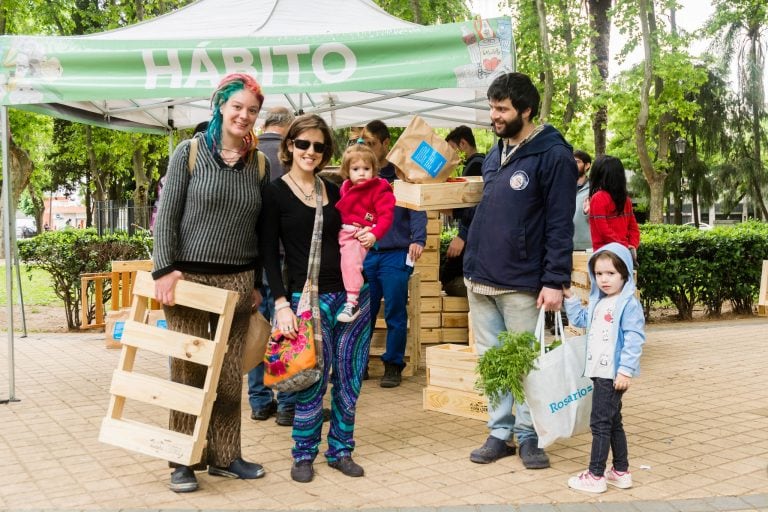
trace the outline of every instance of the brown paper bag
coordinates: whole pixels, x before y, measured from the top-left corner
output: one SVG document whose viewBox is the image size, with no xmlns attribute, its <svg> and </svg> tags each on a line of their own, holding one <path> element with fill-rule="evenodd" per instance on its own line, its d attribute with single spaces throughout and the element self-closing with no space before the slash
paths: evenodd
<svg viewBox="0 0 768 512">
<path fill-rule="evenodd" d="M 410 123 L 387 155 L 387 160 L 395 165 L 398 170 L 398 177 L 406 182 L 417 183 L 438 183 L 446 181 L 459 162 L 459 156 L 443 138 L 439 137 L 425 121 L 418 116 L 414 116 Z"/>
<path fill-rule="evenodd" d="M 267 321 L 261 313 L 256 310 L 251 313 L 242 354 L 243 361 L 242 365 L 244 375 L 263 361 L 267 343 L 270 336 L 272 328 L 270 322 Z"/>
</svg>

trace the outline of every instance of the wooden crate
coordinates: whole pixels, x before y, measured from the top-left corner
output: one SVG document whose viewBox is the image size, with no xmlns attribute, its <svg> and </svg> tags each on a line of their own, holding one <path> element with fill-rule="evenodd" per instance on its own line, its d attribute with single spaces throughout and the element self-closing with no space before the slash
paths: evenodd
<svg viewBox="0 0 768 512">
<path fill-rule="evenodd" d="M 438 281 L 432 281 L 428 282 L 424 280 L 421 284 L 421 297 L 440 297 L 442 292 L 442 284 Z"/>
<path fill-rule="evenodd" d="M 440 297 L 421 297 L 421 309 L 422 313 L 429 312 L 440 312 L 442 302 Z"/>
<path fill-rule="evenodd" d="M 483 396 L 475 393 L 468 392 L 431 386 L 428 386 L 423 389 L 423 408 L 427 410 L 439 412 L 462 417 L 484 421 L 488 421 L 488 413 L 487 402 Z"/>
<path fill-rule="evenodd" d="M 758 316 L 768 316 L 768 260 L 764 260 L 762 266 L 762 272 L 760 285 L 760 289 L 758 297 Z"/>
<path fill-rule="evenodd" d="M 439 265 L 423 265 L 420 259 L 416 266 L 416 267 L 421 275 L 422 280 L 425 282 L 432 282 L 439 281 Z"/>
<path fill-rule="evenodd" d="M 400 180 L 394 181 L 394 192 L 397 205 L 415 210 L 436 210 L 468 207 L 479 203 L 482 196 L 483 186 L 482 177 L 465 177 L 466 181 L 460 182 L 429 183 L 423 184 L 408 183 Z"/>
<path fill-rule="evenodd" d="M 469 312 L 468 299 L 465 297 L 454 297 L 446 296 L 442 298 L 442 312 Z"/>
<path fill-rule="evenodd" d="M 461 328 L 447 327 L 442 327 L 442 341 L 448 343 L 467 343 L 469 335 L 468 334 L 468 327 Z"/>
<path fill-rule="evenodd" d="M 431 266 L 429 265 L 439 266 L 439 251 L 435 250 L 424 250 L 421 255 L 416 264 L 420 269 L 420 265 Z M 422 279 L 426 281 L 425 277 Z"/>
<path fill-rule="evenodd" d="M 451 312 L 443 311 L 441 319 L 443 328 L 468 328 L 469 324 L 468 319 L 468 312 Z"/>
<path fill-rule="evenodd" d="M 113 375 L 110 391 L 111 396 L 107 414 L 101 425 L 99 441 L 183 465 L 192 465 L 200 461 L 206 442 L 206 435 L 216 392 L 238 295 L 234 292 L 181 280 L 176 284 L 175 297 L 177 304 L 217 314 L 218 320 L 215 337 L 209 340 L 144 324 L 150 298 L 154 296 L 154 282 L 149 272 L 137 272 L 133 288 L 133 296 L 130 318 L 126 323 L 122 339 L 123 346 L 117 369 Z M 134 364 L 139 349 L 196 363 L 207 367 L 206 377 L 202 389 L 134 371 Z M 123 417 L 126 400 L 133 400 L 166 409 L 180 411 L 196 417 L 193 433 L 189 435 Z"/>
<path fill-rule="evenodd" d="M 422 313 L 420 318 L 421 322 L 421 328 L 441 328 L 441 313 Z"/>
</svg>

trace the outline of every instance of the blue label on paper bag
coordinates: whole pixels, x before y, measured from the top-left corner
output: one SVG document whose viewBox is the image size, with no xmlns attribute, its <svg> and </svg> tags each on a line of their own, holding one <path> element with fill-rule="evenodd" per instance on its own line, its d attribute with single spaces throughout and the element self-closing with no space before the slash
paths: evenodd
<svg viewBox="0 0 768 512">
<path fill-rule="evenodd" d="M 425 141 L 423 140 L 411 156 L 411 159 L 421 167 L 433 178 L 437 176 L 447 161 L 447 159 Z"/>
<path fill-rule="evenodd" d="M 125 323 L 125 321 L 117 321 L 114 325 L 113 335 L 113 339 L 117 340 L 121 340 L 122 339 Z"/>
<path fill-rule="evenodd" d="M 158 319 L 156 322 L 156 327 L 164 329 L 167 329 L 167 321 L 164 319 Z"/>
</svg>

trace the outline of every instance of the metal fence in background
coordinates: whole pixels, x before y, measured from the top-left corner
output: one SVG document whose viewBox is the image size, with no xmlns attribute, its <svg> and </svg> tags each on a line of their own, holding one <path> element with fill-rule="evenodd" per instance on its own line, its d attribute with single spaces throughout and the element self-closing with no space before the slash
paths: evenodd
<svg viewBox="0 0 768 512">
<path fill-rule="evenodd" d="M 127 232 L 130 235 L 142 230 L 149 230 L 153 219 L 153 206 L 148 204 L 142 205 L 135 205 L 133 201 L 120 202 L 120 201 L 109 200 L 107 201 L 96 201 L 93 224 L 100 236 L 121 231 Z"/>
</svg>

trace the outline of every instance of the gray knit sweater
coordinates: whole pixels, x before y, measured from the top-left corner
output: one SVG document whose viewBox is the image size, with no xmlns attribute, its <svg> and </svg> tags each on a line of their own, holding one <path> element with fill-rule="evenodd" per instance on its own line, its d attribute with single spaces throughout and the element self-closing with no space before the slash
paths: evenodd
<svg viewBox="0 0 768 512">
<path fill-rule="evenodd" d="M 206 144 L 202 134 L 198 134 L 198 151 L 194 168 L 190 174 L 188 167 L 190 144 L 188 140 L 180 143 L 171 157 L 159 205 L 154 234 L 154 279 L 176 270 L 209 273 L 232 273 L 257 268 L 257 223 L 262 203 L 262 189 L 269 181 L 269 164 L 267 160 L 265 176 L 259 181 L 257 159 L 255 154 L 244 164 L 229 167 L 215 157 Z"/>
</svg>

